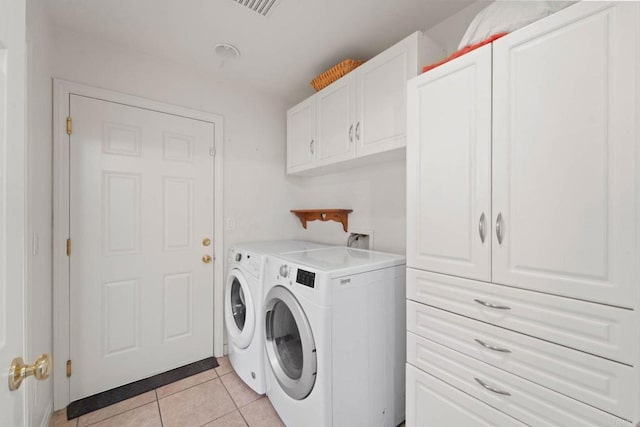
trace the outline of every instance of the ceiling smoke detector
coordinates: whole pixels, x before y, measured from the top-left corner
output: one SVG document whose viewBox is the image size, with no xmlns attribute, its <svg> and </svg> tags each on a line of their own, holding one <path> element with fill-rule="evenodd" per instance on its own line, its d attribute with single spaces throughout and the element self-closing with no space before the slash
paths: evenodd
<svg viewBox="0 0 640 427">
<path fill-rule="evenodd" d="M 235 2 L 256 12 L 265 17 L 269 15 L 273 11 L 274 7 L 280 0 L 234 0 Z"/>
<path fill-rule="evenodd" d="M 224 60 L 229 60 L 238 58 L 240 55 L 239 49 L 232 45 L 227 43 L 217 44 L 214 48 L 215 52 L 218 56 Z"/>
</svg>

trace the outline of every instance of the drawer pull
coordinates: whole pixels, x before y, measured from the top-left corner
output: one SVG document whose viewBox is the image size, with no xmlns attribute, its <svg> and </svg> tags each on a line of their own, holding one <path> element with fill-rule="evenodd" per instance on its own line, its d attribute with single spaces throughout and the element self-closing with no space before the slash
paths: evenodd
<svg viewBox="0 0 640 427">
<path fill-rule="evenodd" d="M 493 303 L 488 303 L 484 301 L 478 299 L 474 299 L 475 302 L 489 308 L 504 310 L 510 310 L 511 308 L 507 306 L 492 304 Z"/>
<path fill-rule="evenodd" d="M 486 343 L 482 341 L 479 339 L 475 339 L 476 342 L 482 346 L 488 349 L 498 352 L 507 353 L 512 353 L 509 349 L 497 347 Z"/>
<path fill-rule="evenodd" d="M 511 396 L 511 393 L 494 388 L 488 385 L 478 378 L 474 378 L 481 386 L 490 391 L 494 393 L 506 396 Z"/>
</svg>

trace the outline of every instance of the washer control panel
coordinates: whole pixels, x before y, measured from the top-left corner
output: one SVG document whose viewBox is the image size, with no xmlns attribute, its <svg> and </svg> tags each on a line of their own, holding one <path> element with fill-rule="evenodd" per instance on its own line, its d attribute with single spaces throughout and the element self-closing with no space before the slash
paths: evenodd
<svg viewBox="0 0 640 427">
<path fill-rule="evenodd" d="M 315 287 L 315 274 L 314 272 L 310 272 L 302 269 L 298 269 L 297 272 L 296 278 L 296 282 L 300 284 L 308 287 L 313 288 Z"/>
</svg>

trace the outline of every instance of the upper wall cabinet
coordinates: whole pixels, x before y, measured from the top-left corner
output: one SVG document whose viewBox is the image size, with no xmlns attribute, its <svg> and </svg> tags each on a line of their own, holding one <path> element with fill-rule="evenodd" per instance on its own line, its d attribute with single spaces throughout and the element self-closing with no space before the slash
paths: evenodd
<svg viewBox="0 0 640 427">
<path fill-rule="evenodd" d="M 629 308 L 637 301 L 639 290 L 640 155 L 639 142 L 640 65 L 639 7 L 636 2 L 580 2 L 410 81 L 409 87 L 408 208 L 407 266 Z"/>
<path fill-rule="evenodd" d="M 421 66 L 442 56 L 442 50 L 421 32 L 416 32 L 367 62 L 355 70 L 291 109 L 287 112 L 287 174 L 316 175 L 386 159 L 399 154 L 397 149 L 406 147 L 406 81 L 417 75 Z"/>
</svg>

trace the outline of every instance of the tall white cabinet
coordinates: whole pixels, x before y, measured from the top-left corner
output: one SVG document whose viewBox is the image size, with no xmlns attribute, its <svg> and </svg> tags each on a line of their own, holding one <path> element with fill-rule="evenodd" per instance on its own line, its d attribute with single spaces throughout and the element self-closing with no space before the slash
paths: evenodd
<svg viewBox="0 0 640 427">
<path fill-rule="evenodd" d="M 469 423 L 499 425 L 635 425 L 640 419 L 640 6 L 637 2 L 580 2 L 409 81 L 408 91 L 407 376 L 407 426 Z M 439 402 L 455 402 L 456 410 Z"/>
</svg>

